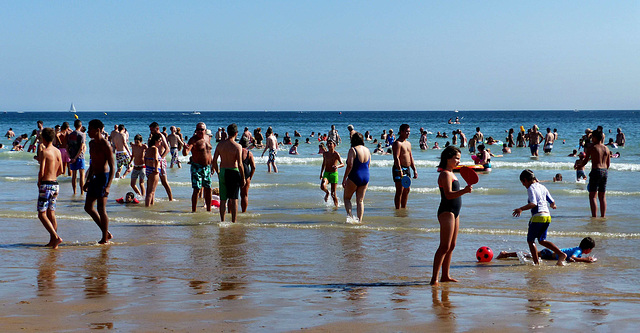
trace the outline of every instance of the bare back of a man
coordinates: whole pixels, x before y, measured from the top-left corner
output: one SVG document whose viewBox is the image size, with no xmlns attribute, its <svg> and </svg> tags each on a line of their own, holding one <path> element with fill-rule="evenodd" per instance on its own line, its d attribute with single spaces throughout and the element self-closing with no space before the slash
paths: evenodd
<svg viewBox="0 0 640 333">
<path fill-rule="evenodd" d="M 592 169 L 608 169 L 610 165 L 610 155 L 609 150 L 603 143 L 599 143 L 591 146 L 586 153 L 589 160 L 590 158 L 592 165 Z"/>
<path fill-rule="evenodd" d="M 229 135 L 228 139 L 221 141 L 217 146 L 213 158 L 214 162 L 213 164 L 214 170 L 218 172 L 220 191 L 220 213 L 221 221 L 224 221 L 227 206 L 227 202 L 232 218 L 232 222 L 236 222 L 237 206 L 240 188 L 244 186 L 246 181 L 244 175 L 244 171 L 242 163 L 242 146 L 235 141 L 237 134 L 237 125 L 233 124 L 226 129 Z M 218 156 L 220 159 L 220 166 L 218 167 L 217 162 Z"/>
</svg>

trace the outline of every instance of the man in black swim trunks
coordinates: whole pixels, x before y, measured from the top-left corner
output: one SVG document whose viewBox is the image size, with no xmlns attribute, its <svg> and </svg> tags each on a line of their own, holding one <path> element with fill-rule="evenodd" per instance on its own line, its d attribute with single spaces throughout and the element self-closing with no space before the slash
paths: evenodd
<svg viewBox="0 0 640 333">
<path fill-rule="evenodd" d="M 111 233 L 108 231 L 109 219 L 107 215 L 106 207 L 107 199 L 114 176 L 114 158 L 110 143 L 101 135 L 104 128 L 103 123 L 97 119 L 89 121 L 88 136 L 93 139 L 89 143 L 91 162 L 87 174 L 88 182 L 84 184 L 84 191 L 86 191 L 86 199 L 84 208 L 94 221 L 98 225 L 102 232 L 102 237 L 99 243 L 104 244 L 108 243 L 112 237 Z M 97 202 L 97 210 L 93 207 L 94 202 Z"/>
<path fill-rule="evenodd" d="M 242 161 L 242 147 L 235 140 L 238 133 L 237 125 L 235 123 L 227 126 L 228 139 L 221 141 L 217 146 L 213 158 L 213 168 L 218 173 L 220 194 L 220 213 L 221 221 L 224 222 L 227 204 L 227 200 L 232 218 L 232 222 L 236 222 L 237 209 L 238 205 L 238 196 L 240 188 L 245 185 L 244 171 Z M 220 157 L 220 168 L 217 163 L 218 157 Z"/>
</svg>

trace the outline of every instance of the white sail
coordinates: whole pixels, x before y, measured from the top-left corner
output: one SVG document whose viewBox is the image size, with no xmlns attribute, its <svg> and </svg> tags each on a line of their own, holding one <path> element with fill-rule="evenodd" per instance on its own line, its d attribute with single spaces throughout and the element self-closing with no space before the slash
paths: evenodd
<svg viewBox="0 0 640 333">
<path fill-rule="evenodd" d="M 73 103 L 72 102 L 70 108 L 69 112 L 71 112 L 76 113 L 76 109 Z"/>
</svg>

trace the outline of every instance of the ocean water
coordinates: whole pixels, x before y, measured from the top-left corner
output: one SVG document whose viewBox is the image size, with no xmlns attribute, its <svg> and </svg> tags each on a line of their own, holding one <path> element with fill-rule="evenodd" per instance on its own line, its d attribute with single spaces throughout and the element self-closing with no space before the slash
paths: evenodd
<svg viewBox="0 0 640 333">
<path fill-rule="evenodd" d="M 297 130 L 305 140 L 312 131 L 326 133 L 333 124 L 345 138 L 348 123 L 378 139 L 383 129 L 397 131 L 402 122 L 411 125 L 411 141 L 419 178 L 413 181 L 407 209 L 398 211 L 393 208 L 394 185 L 391 178 L 392 156 L 372 156 L 370 185 L 366 195 L 364 221 L 359 224 L 347 223 L 339 187 L 340 208 L 325 204 L 319 185 L 320 158 L 317 139 L 311 138 L 312 145 L 301 143 L 297 157 L 280 150 L 277 161 L 280 173 L 268 173 L 260 151 L 255 151 L 257 167 L 250 191 L 249 212 L 239 215 L 237 225 L 221 224 L 217 213 L 190 212 L 191 190 L 188 166 L 169 170 L 169 181 L 176 201 L 168 202 L 163 187 L 157 189 L 155 207 L 117 205 L 114 201 L 129 191 L 129 179 L 114 180 L 108 208 L 115 244 L 103 249 L 95 244 L 100 232 L 83 210 L 83 197 L 72 195 L 69 177 L 60 176 L 61 189 L 57 212 L 60 236 L 66 241 L 56 255 L 36 246 L 49 240 L 35 213 L 38 166 L 30 153 L 0 150 L 0 251 L 4 260 L 0 267 L 0 297 L 42 297 L 42 268 L 56 270 L 59 277 L 49 293 L 61 302 L 91 297 L 119 296 L 132 298 L 135 304 L 148 304 L 143 293 L 133 290 L 131 279 L 143 277 L 173 282 L 153 287 L 168 293 L 167 299 L 153 300 L 169 307 L 172 301 L 192 302 L 192 291 L 203 291 L 203 295 L 242 295 L 256 302 L 277 303 L 282 309 L 261 308 L 266 317 L 297 306 L 310 326 L 357 318 L 360 311 L 369 319 L 423 324 L 423 299 L 439 237 L 436 213 L 439 202 L 436 167 L 440 150 L 419 151 L 418 143 L 420 126 L 433 133 L 461 129 L 469 139 L 478 125 L 486 137 L 505 140 L 507 129 L 533 126 L 557 128 L 559 136 L 552 153 L 532 159 L 528 148 L 512 148 L 513 153 L 492 159 L 493 171 L 483 175 L 471 194 L 464 195 L 459 238 L 452 262 L 452 275 L 462 281 L 445 289 L 455 305 L 455 330 L 469 330 L 482 314 L 461 309 L 475 308 L 480 300 L 491 302 L 496 310 L 514 311 L 517 319 L 506 327 L 533 327 L 572 328 L 562 317 L 602 325 L 632 325 L 640 302 L 637 251 L 640 240 L 640 220 L 636 212 L 640 196 L 640 144 L 640 111 L 572 111 L 346 112 L 201 112 L 200 116 L 185 112 L 77 112 L 81 120 L 102 119 L 108 132 L 116 124 L 124 123 L 131 135 L 148 135 L 148 124 L 155 120 L 162 126 L 178 126 L 189 137 L 200 120 L 214 131 L 235 121 L 240 129 L 272 126 L 279 135 Z M 557 203 L 548 239 L 561 247 L 574 247 L 587 235 L 597 240 L 593 255 L 600 259 L 594 264 L 573 264 L 559 268 L 550 263 L 536 268 L 520 264 L 518 260 L 496 260 L 482 265 L 475 263 L 475 249 L 489 245 L 496 254 L 502 250 L 525 251 L 528 213 L 517 219 L 511 216 L 512 210 L 527 203 L 526 190 L 517 179 L 521 170 L 529 168 L 542 180 L 551 180 L 556 173 L 561 173 L 565 181 L 545 183 Z M 574 157 L 568 157 L 586 128 L 593 128 L 602 125 L 608 138 L 614 137 L 618 126 L 626 133 L 627 146 L 615 149 L 622 156 L 612 160 L 607 189 L 608 209 L 606 218 L 591 218 L 585 184 L 575 182 Z M 0 131 L 12 127 L 17 134 L 30 133 L 39 119 L 47 126 L 74 121 L 71 112 L 0 113 Z M 316 317 L 311 306 L 301 301 L 320 297 L 342 295 L 339 307 L 352 311 L 352 315 Z M 408 316 L 390 314 L 376 319 L 372 312 L 352 309 L 354 299 L 369 304 L 363 308 L 382 309 L 388 301 L 407 311 Z M 75 289 L 78 282 L 99 270 L 103 285 Z M 281 329 L 296 329 L 297 320 L 272 323 Z M 273 293 L 287 294 L 292 303 L 282 305 Z M 346 158 L 349 143 L 345 142 L 336 149 Z M 446 120 L 460 116 L 462 124 L 450 125 Z M 428 142 L 446 143 L 430 133 Z M 464 149 L 462 163 L 472 162 Z M 492 327 L 486 316 L 480 322 Z M 136 321 L 119 320 L 133 326 Z"/>
</svg>

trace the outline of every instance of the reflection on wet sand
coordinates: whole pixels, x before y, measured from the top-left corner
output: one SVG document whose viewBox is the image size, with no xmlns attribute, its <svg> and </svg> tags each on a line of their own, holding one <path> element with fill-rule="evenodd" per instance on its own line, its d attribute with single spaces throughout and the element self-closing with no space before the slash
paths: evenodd
<svg viewBox="0 0 640 333">
<path fill-rule="evenodd" d="M 101 246 L 95 258 L 86 258 L 84 267 L 86 274 L 84 278 L 84 286 L 85 298 L 91 299 L 92 298 L 98 298 L 102 297 L 108 293 L 108 282 L 109 270 L 108 263 L 110 246 Z"/>
<path fill-rule="evenodd" d="M 362 271 L 363 267 L 363 261 L 365 256 L 363 252 L 363 244 L 362 239 L 366 237 L 366 233 L 360 230 L 346 230 L 340 239 L 340 242 L 342 247 L 343 263 L 344 269 L 349 272 L 346 275 L 355 277 L 367 275 Z M 366 299 L 368 292 L 367 288 L 348 288 L 346 298 L 351 301 L 357 301 Z"/>
<path fill-rule="evenodd" d="M 456 331 L 456 315 L 454 311 L 455 307 L 451 302 L 449 298 L 449 286 L 443 285 L 439 287 L 432 287 L 432 297 L 433 307 L 435 314 L 442 324 L 447 326 L 447 329 L 444 331 L 451 332 Z M 438 297 L 438 293 L 439 289 L 441 292 L 440 297 Z"/>
<path fill-rule="evenodd" d="M 246 266 L 246 227 L 238 225 L 219 229 L 218 242 L 218 255 L 222 273 L 216 291 L 221 291 L 228 295 L 219 297 L 222 300 L 242 299 L 246 283 L 244 278 L 247 273 Z"/>
<path fill-rule="evenodd" d="M 60 251 L 46 251 L 41 257 L 39 261 L 38 267 L 37 284 L 37 296 L 53 296 L 57 288 L 55 283 L 57 268 L 57 259 Z"/>
</svg>

